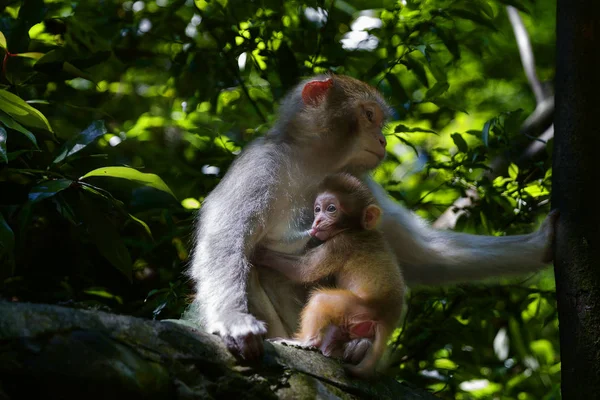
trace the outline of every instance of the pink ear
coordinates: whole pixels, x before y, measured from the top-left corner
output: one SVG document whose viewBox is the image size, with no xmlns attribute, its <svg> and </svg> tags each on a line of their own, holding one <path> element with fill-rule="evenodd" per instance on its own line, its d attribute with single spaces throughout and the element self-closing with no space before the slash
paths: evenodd
<svg viewBox="0 0 600 400">
<path fill-rule="evenodd" d="M 370 205 L 365 208 L 363 219 L 363 228 L 369 230 L 374 229 L 377 225 L 381 216 L 382 212 L 381 208 L 375 205 Z"/>
<path fill-rule="evenodd" d="M 304 87 L 302 91 L 302 98 L 304 103 L 311 105 L 317 105 L 321 99 L 325 96 L 329 88 L 333 86 L 333 79 L 329 78 L 323 81 L 312 81 L 307 83 Z"/>
</svg>

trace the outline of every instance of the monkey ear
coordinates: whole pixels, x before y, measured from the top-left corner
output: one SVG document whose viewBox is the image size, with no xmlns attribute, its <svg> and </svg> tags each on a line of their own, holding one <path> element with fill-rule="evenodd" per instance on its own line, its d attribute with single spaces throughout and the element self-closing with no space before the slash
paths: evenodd
<svg viewBox="0 0 600 400">
<path fill-rule="evenodd" d="M 377 225 L 379 221 L 382 214 L 381 208 L 375 205 L 370 205 L 365 208 L 363 218 L 363 228 L 369 230 L 374 229 Z"/>
<path fill-rule="evenodd" d="M 329 89 L 333 86 L 333 81 L 330 77 L 327 80 L 321 81 L 316 80 L 308 82 L 304 87 L 302 91 L 302 99 L 305 104 L 312 105 L 317 105 L 324 97 L 327 93 Z"/>
</svg>

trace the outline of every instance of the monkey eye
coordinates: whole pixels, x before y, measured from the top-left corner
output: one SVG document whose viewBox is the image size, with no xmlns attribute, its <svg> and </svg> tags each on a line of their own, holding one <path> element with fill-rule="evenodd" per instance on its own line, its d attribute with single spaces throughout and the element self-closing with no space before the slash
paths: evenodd
<svg viewBox="0 0 600 400">
<path fill-rule="evenodd" d="M 366 115 L 367 119 L 371 122 L 373 121 L 373 111 L 371 110 L 366 110 Z"/>
<path fill-rule="evenodd" d="M 336 211 L 337 210 L 335 206 L 332 204 L 330 204 L 327 208 L 326 210 L 327 212 L 332 213 Z"/>
<path fill-rule="evenodd" d="M 314 211 L 315 213 L 319 213 L 321 210 L 320 206 L 315 206 Z"/>
</svg>

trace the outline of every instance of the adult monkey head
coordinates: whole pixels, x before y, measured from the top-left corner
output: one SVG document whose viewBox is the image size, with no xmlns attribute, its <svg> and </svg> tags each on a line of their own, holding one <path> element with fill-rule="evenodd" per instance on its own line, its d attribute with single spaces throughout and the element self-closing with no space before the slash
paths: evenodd
<svg viewBox="0 0 600 400">
<path fill-rule="evenodd" d="M 369 85 L 351 77 L 331 75 L 323 75 L 298 85 L 282 103 L 280 109 L 280 118 L 274 128 L 266 136 L 293 145 L 306 153 L 303 158 L 312 160 L 319 168 L 328 172 L 334 172 L 344 169 L 357 173 L 361 173 L 375 168 L 385 157 L 386 140 L 382 133 L 382 129 L 390 113 L 390 109 L 378 91 Z"/>
<path fill-rule="evenodd" d="M 408 284 L 432 284 L 471 280 L 534 271 L 546 265 L 553 238 L 556 213 L 551 214 L 539 230 L 531 234 L 499 237 L 473 235 L 432 229 L 411 212 L 389 197 L 385 191 L 364 174 L 379 164 L 385 155 L 385 141 L 380 130 L 389 109 L 377 91 L 363 82 L 347 77 L 329 75 L 313 78 L 300 84 L 282 101 L 277 122 L 268 134 L 245 147 L 218 185 L 206 198 L 199 213 L 189 275 L 196 285 L 195 298 L 186 316 L 201 324 L 207 331 L 218 334 L 233 354 L 245 359 L 256 359 L 262 353 L 263 337 L 291 337 L 297 328 L 300 314 L 310 287 L 296 284 L 272 269 L 253 263 L 257 249 L 271 260 L 297 260 L 305 251 L 313 215 L 313 203 L 318 185 L 326 175 L 344 170 L 364 179 L 384 212 L 380 227 L 396 256 Z M 362 339 L 348 342 L 343 356 L 350 362 L 359 363 L 372 342 Z"/>
</svg>

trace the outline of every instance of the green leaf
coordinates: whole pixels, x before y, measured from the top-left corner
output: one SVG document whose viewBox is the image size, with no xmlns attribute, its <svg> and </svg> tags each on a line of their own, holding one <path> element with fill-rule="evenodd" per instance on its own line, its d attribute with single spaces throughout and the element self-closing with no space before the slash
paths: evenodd
<svg viewBox="0 0 600 400">
<path fill-rule="evenodd" d="M 528 194 L 534 198 L 537 198 L 543 196 L 549 195 L 550 193 L 546 188 L 540 185 L 536 182 L 535 182 L 528 185 L 524 189 Z"/>
<path fill-rule="evenodd" d="M 79 225 L 80 222 L 76 216 L 74 211 L 68 201 L 63 197 L 53 197 L 52 200 L 56 207 L 56 208 L 60 215 L 73 224 L 74 226 Z"/>
<path fill-rule="evenodd" d="M 53 132 L 51 127 L 47 119 L 41 112 L 27 104 L 24 100 L 12 93 L 5 90 L 0 89 L 0 109 L 24 125 L 36 128 L 44 129 L 48 131 Z"/>
<path fill-rule="evenodd" d="M 401 63 L 405 65 L 407 69 L 412 70 L 421 83 L 429 89 L 429 83 L 427 79 L 427 75 L 424 66 L 419 62 L 408 54 Z"/>
<path fill-rule="evenodd" d="M 150 298 L 156 294 L 161 293 L 167 292 L 170 289 L 164 288 L 162 289 L 152 289 L 146 296 L 144 301 L 146 301 Z"/>
<path fill-rule="evenodd" d="M 49 105 L 50 103 L 49 101 L 40 99 L 30 99 L 32 100 L 27 100 L 27 104 L 42 104 Z M 66 104 L 64 105 L 69 106 L 71 106 L 72 105 Z"/>
<path fill-rule="evenodd" d="M 67 38 L 71 38 L 70 42 L 75 49 L 75 54 L 86 54 L 109 50 L 111 45 L 111 39 L 94 30 L 94 25 L 82 18 L 73 18 L 69 20 L 69 28 L 66 34 Z"/>
<path fill-rule="evenodd" d="M 435 53 L 431 52 L 430 55 L 429 69 L 437 82 L 447 82 L 448 80 L 446 63 L 440 59 L 440 57 Z"/>
<path fill-rule="evenodd" d="M 394 131 L 397 133 L 406 132 L 419 132 L 432 133 L 437 135 L 439 134 L 435 131 L 429 129 L 417 127 L 413 127 L 411 128 L 406 126 L 402 124 L 400 124 L 395 127 Z"/>
<path fill-rule="evenodd" d="M 489 137 L 490 129 L 494 121 L 494 119 L 489 119 L 484 125 L 482 132 L 482 140 L 485 146 L 488 147 L 489 141 Z"/>
<path fill-rule="evenodd" d="M 85 293 L 89 295 L 96 296 L 108 299 L 113 299 L 119 303 L 119 304 L 123 304 L 123 301 L 121 297 L 122 296 L 114 295 L 100 288 L 93 288 L 84 290 L 83 289 L 83 293 Z"/>
<path fill-rule="evenodd" d="M 437 97 L 447 91 L 450 85 L 446 82 L 439 82 L 438 80 L 432 88 L 428 90 L 426 94 L 426 98 L 429 99 Z"/>
<path fill-rule="evenodd" d="M 0 47 L 6 50 L 7 48 L 7 42 L 5 37 L 3 33 L 0 30 Z"/>
<path fill-rule="evenodd" d="M 37 152 L 41 152 L 41 150 L 25 149 L 21 150 L 18 150 L 13 152 L 9 152 L 7 156 L 8 156 L 8 161 L 11 161 L 17 158 L 21 155 L 26 153 Z"/>
<path fill-rule="evenodd" d="M 146 231 L 150 238 L 152 238 L 152 233 L 149 227 L 145 222 L 140 219 L 137 218 L 131 214 L 128 214 L 130 218 L 141 226 Z"/>
<path fill-rule="evenodd" d="M 494 31 L 497 31 L 497 29 L 492 23 L 490 19 L 486 17 L 479 13 L 463 9 L 457 9 L 452 9 L 448 10 L 449 13 L 457 16 L 461 18 L 469 20 L 478 24 L 489 28 Z"/>
<path fill-rule="evenodd" d="M 0 111 L 0 122 L 9 128 L 17 131 L 25 135 L 29 140 L 33 142 L 37 149 L 38 147 L 36 137 L 28 130 L 20 124 L 13 119 L 8 115 Z"/>
<path fill-rule="evenodd" d="M 34 65 L 34 70 L 42 71 L 48 73 L 58 73 L 62 68 L 65 59 L 64 52 L 63 48 L 58 48 L 49 51 L 36 61 Z"/>
<path fill-rule="evenodd" d="M 27 31 L 34 25 L 42 21 L 47 13 L 49 8 L 49 7 L 44 4 L 44 0 L 27 0 L 22 2 L 22 6 L 19 8 L 18 19 L 20 23 Z"/>
<path fill-rule="evenodd" d="M 82 196 L 80 202 L 73 207 L 79 211 L 77 214 L 81 219 L 94 244 L 101 254 L 131 282 L 132 280 L 132 261 L 128 250 L 124 244 L 118 231 L 111 221 L 104 215 L 98 211 L 98 207 L 88 198 Z"/>
<path fill-rule="evenodd" d="M 509 177 L 513 179 L 514 181 L 517 177 L 519 172 L 519 170 L 518 166 L 513 163 L 512 162 L 508 168 L 508 171 Z"/>
<path fill-rule="evenodd" d="M 460 133 L 453 133 L 451 136 L 455 144 L 458 148 L 460 152 L 466 153 L 468 150 L 468 145 Z"/>
<path fill-rule="evenodd" d="M 457 59 L 461 58 L 460 57 L 460 51 L 458 43 L 455 39 L 453 35 L 446 30 L 440 27 L 436 27 L 436 34 L 442 41 L 451 54 Z"/>
<path fill-rule="evenodd" d="M 347 14 L 349 16 L 356 14 L 357 10 L 354 6 L 347 2 L 342 0 L 338 0 L 333 3 L 333 7 L 342 12 Z"/>
<path fill-rule="evenodd" d="M 31 189 L 29 193 L 28 198 L 31 203 L 35 203 L 55 195 L 63 190 L 67 189 L 71 185 L 73 181 L 68 179 L 59 179 L 55 180 L 49 180 L 37 185 Z"/>
<path fill-rule="evenodd" d="M 417 148 L 410 142 L 406 139 L 399 135 L 395 135 L 400 141 L 413 149 L 417 157 L 419 156 L 419 154 Z"/>
<path fill-rule="evenodd" d="M 0 212 L 0 255 L 6 254 L 8 253 L 10 259 L 12 259 L 13 255 L 15 240 L 14 233 L 11 228 L 6 221 Z"/>
<path fill-rule="evenodd" d="M 426 59 L 429 63 L 431 61 L 428 50 L 430 49 L 430 47 L 426 45 L 418 45 L 414 47 L 426 58 Z"/>
<path fill-rule="evenodd" d="M 388 72 L 385 76 L 392 90 L 394 96 L 403 104 L 411 100 L 409 96 L 401 84 L 398 78 L 394 75 Z"/>
<path fill-rule="evenodd" d="M 6 145 L 7 139 L 7 133 L 5 129 L 1 127 L 0 128 L 0 160 L 5 161 L 3 162 L 8 163 L 8 158 Z"/>
<path fill-rule="evenodd" d="M 531 349 L 536 358 L 541 361 L 542 365 L 550 365 L 554 361 L 555 357 L 555 351 L 550 341 L 545 339 L 539 339 L 541 340 L 536 340 L 529 343 Z"/>
<path fill-rule="evenodd" d="M 22 53 L 14 54 L 15 57 L 30 58 L 34 60 L 38 60 L 44 56 L 44 53 L 38 53 L 32 52 L 34 53 Z"/>
<path fill-rule="evenodd" d="M 482 11 L 491 19 L 495 18 L 494 17 L 494 13 L 492 8 L 488 3 L 486 0 L 481 0 L 483 1 L 479 1 L 478 4 Z"/>
<path fill-rule="evenodd" d="M 426 102 L 430 102 L 436 105 L 441 108 L 445 108 L 454 111 L 458 111 L 464 113 L 468 115 L 469 114 L 466 109 L 462 108 L 455 102 L 450 102 L 449 100 L 442 98 L 436 98 L 432 99 L 427 99 Z"/>
<path fill-rule="evenodd" d="M 531 13 L 524 5 L 522 0 L 500 0 L 500 3 L 507 5 L 510 5 L 527 14 L 531 14 Z"/>
<path fill-rule="evenodd" d="M 518 133 L 521 125 L 521 115 L 524 109 L 516 109 L 516 110 L 503 113 L 504 119 L 504 127 L 506 134 L 513 134 Z"/>
<path fill-rule="evenodd" d="M 490 225 L 488 219 L 483 211 L 480 211 L 479 215 L 480 217 L 482 227 L 483 225 L 484 231 L 485 233 L 489 235 L 491 232 Z"/>
<path fill-rule="evenodd" d="M 92 76 L 90 74 L 83 71 L 76 67 L 72 64 L 68 62 L 65 61 L 62 68 L 64 72 L 74 76 L 83 78 L 93 82 L 94 80 Z"/>
<path fill-rule="evenodd" d="M 149 173 L 143 173 L 128 167 L 102 167 L 89 172 L 80 178 L 81 180 L 91 177 L 107 177 L 127 179 L 133 182 L 158 189 L 169 194 L 175 198 L 175 196 L 166 184 L 158 175 Z"/>
<path fill-rule="evenodd" d="M 104 122 L 105 121 L 99 120 L 91 123 L 86 129 L 76 136 L 67 141 L 64 145 L 59 155 L 54 159 L 53 163 L 55 164 L 60 162 L 83 149 L 88 145 L 107 132 Z"/>
</svg>

